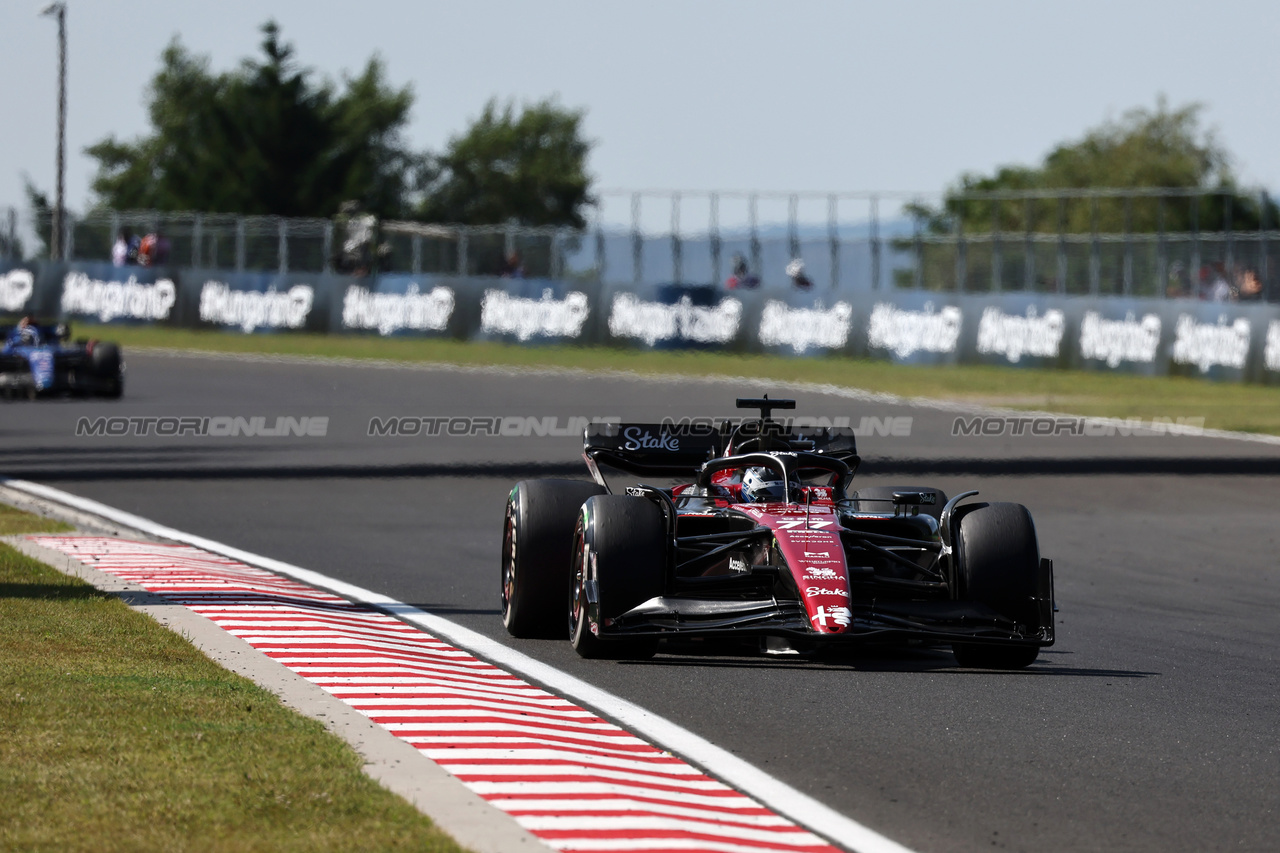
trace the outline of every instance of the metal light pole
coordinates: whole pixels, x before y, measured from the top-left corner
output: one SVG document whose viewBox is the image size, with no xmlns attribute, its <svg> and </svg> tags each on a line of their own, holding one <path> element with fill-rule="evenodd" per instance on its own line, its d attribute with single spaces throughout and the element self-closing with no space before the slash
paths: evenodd
<svg viewBox="0 0 1280 853">
<path fill-rule="evenodd" d="M 50 247 L 50 259 L 57 260 L 62 255 L 65 175 L 65 131 L 66 109 L 66 2 L 54 2 L 42 11 L 40 15 L 56 17 L 58 25 L 59 72 L 59 86 L 57 132 L 56 179 L 56 197 L 52 215 Z"/>
</svg>

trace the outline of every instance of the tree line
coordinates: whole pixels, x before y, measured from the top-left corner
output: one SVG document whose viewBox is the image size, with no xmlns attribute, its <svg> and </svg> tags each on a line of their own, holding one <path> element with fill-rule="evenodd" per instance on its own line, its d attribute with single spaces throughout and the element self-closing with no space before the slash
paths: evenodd
<svg viewBox="0 0 1280 853">
<path fill-rule="evenodd" d="M 192 54 L 176 37 L 166 48 L 146 94 L 150 131 L 128 142 L 109 135 L 84 150 L 97 164 L 91 187 L 101 208 L 331 218 L 351 202 L 379 218 L 470 225 L 504 224 L 584 226 L 588 208 L 595 203 L 586 162 L 593 144 L 583 136 L 584 110 L 563 107 L 554 98 L 520 106 L 492 98 L 468 128 L 450 139 L 442 152 L 416 151 L 404 136 L 415 97 L 411 85 L 394 86 L 376 54 L 359 73 L 335 84 L 300 66 L 275 22 L 262 24 L 260 52 L 230 71 L 213 72 L 208 57 Z M 1242 187 L 1232 170 L 1230 153 L 1202 123 L 1200 104 L 1171 108 L 1162 97 L 1154 109 L 1138 108 L 1087 131 L 1080 139 L 1059 144 L 1036 166 L 1004 166 L 990 174 L 964 173 L 936 206 L 917 204 L 907 209 L 929 233 L 1005 231 L 1136 232 L 1276 228 L 1280 212 L 1265 194 Z M 1161 199 L 1145 196 L 1054 201 L 990 198 L 990 193 L 1075 191 L 1101 187 L 1138 190 L 1168 187 L 1188 191 L 1183 197 Z M 48 198 L 28 183 L 28 200 L 37 214 L 48 210 Z"/>
<path fill-rule="evenodd" d="M 261 53 L 227 72 L 213 72 L 208 57 L 192 54 L 176 37 L 166 48 L 146 94 L 150 132 L 130 142 L 108 136 L 84 150 L 98 165 L 91 185 L 98 205 L 105 208 L 330 218 L 349 202 L 380 218 L 445 223 L 585 226 L 585 209 L 594 202 L 586 162 L 592 144 L 583 137 L 583 110 L 565 108 L 551 98 L 520 107 L 490 99 L 475 122 L 438 153 L 413 150 L 404 135 L 414 101 L 413 87 L 392 85 L 381 60 L 374 55 L 360 72 L 336 85 L 300 66 L 275 21 L 262 25 Z M 47 205 L 47 197 L 28 187 L 32 206 Z"/>
<path fill-rule="evenodd" d="M 1202 125 L 1202 104 L 1191 104 L 1172 109 L 1162 96 L 1153 109 L 1135 108 L 1086 132 L 1080 139 L 1056 145 L 1037 166 L 1010 165 L 997 168 L 992 174 L 966 173 L 946 192 L 940 205 L 913 204 L 908 210 L 928 233 L 981 232 L 1143 233 L 1239 230 L 1280 227 L 1280 210 L 1262 190 L 1242 187 L 1232 168 L 1232 157 L 1213 132 Z M 1075 191 L 1103 188 L 1138 191 L 1130 195 L 1090 198 Z M 1173 189 L 1185 192 L 1165 196 L 1141 190 Z M 1018 194 L 1044 195 L 1029 201 Z"/>
</svg>

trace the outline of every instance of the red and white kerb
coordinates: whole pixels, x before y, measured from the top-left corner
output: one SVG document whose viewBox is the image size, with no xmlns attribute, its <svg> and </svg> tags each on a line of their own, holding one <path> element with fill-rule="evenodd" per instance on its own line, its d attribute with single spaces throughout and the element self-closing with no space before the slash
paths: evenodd
<svg viewBox="0 0 1280 853">
<path fill-rule="evenodd" d="M 835 853 L 836 847 L 672 755 L 588 711 L 375 609 L 194 547 L 93 537 L 31 536 L 33 541 L 189 608 L 339 698 L 412 745 L 553 848 L 569 851 L 707 851 L 747 853 L 770 850 Z"/>
</svg>

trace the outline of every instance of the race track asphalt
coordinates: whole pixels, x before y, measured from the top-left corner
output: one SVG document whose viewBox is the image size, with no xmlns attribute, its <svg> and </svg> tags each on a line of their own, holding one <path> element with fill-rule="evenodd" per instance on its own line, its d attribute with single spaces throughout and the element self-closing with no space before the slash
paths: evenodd
<svg viewBox="0 0 1280 853">
<path fill-rule="evenodd" d="M 301 362 L 133 354 L 129 357 L 128 389 L 123 401 L 59 400 L 0 404 L 0 474 L 52 485 L 180 529 L 312 569 L 412 603 L 505 641 L 498 615 L 498 554 L 504 497 L 516 479 L 586 475 L 573 437 L 369 437 L 369 419 L 396 416 L 493 416 L 612 417 L 630 420 L 732 415 L 735 395 L 795 396 L 808 416 L 911 417 L 911 435 L 862 437 L 863 483 L 933 484 L 951 493 L 976 487 L 985 499 L 1022 501 L 1035 517 L 1043 554 L 1055 559 L 1059 642 L 1026 672 L 962 671 L 946 651 L 872 651 L 825 661 L 670 653 L 640 664 L 580 661 L 565 641 L 508 641 L 532 655 L 680 723 L 866 825 L 918 851 L 1034 850 L 1273 850 L 1280 825 L 1280 581 L 1277 560 L 1280 446 L 1189 436 L 952 436 L 954 412 L 832 396 L 767 384 L 640 380 L 606 376 L 363 367 Z M 115 417 L 327 416 L 325 437 L 75 436 L 78 418 Z"/>
</svg>

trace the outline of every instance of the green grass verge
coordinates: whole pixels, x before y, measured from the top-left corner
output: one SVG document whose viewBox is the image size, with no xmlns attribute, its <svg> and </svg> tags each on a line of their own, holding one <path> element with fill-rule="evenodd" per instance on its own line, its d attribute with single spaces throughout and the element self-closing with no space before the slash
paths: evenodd
<svg viewBox="0 0 1280 853">
<path fill-rule="evenodd" d="M 605 347 L 521 346 L 484 342 L 307 334 L 247 335 L 153 327 L 80 327 L 75 332 L 117 340 L 126 347 L 167 347 L 236 353 L 269 353 L 389 359 L 420 362 L 609 369 L 655 374 L 741 375 L 773 380 L 825 383 L 911 397 L 926 397 L 1028 410 L 1048 410 L 1090 416 L 1149 418 L 1205 418 L 1205 427 L 1280 434 L 1280 387 L 1218 383 L 1193 378 L 1171 377 L 1149 378 L 1105 372 L 1045 370 L 973 365 L 934 367 L 896 365 L 888 362 L 841 357 L 799 358 L 696 352 L 626 350 Z"/>
<path fill-rule="evenodd" d="M 0 545 L 0 803 L 0 849 L 78 851 L 332 851 L 403 850 L 453 852 L 462 849 L 405 801 L 362 774 L 360 756 L 317 722 L 286 709 L 272 694 L 216 665 L 182 638 L 92 587 Z M 41 520 L 28 517 L 27 528 L 39 528 Z M 22 526 L 10 517 L 8 530 Z"/>
<path fill-rule="evenodd" d="M 45 518 L 22 511 L 0 502 L 0 536 L 33 533 L 55 533 L 72 531 L 72 527 L 62 522 L 53 519 Z"/>
</svg>

